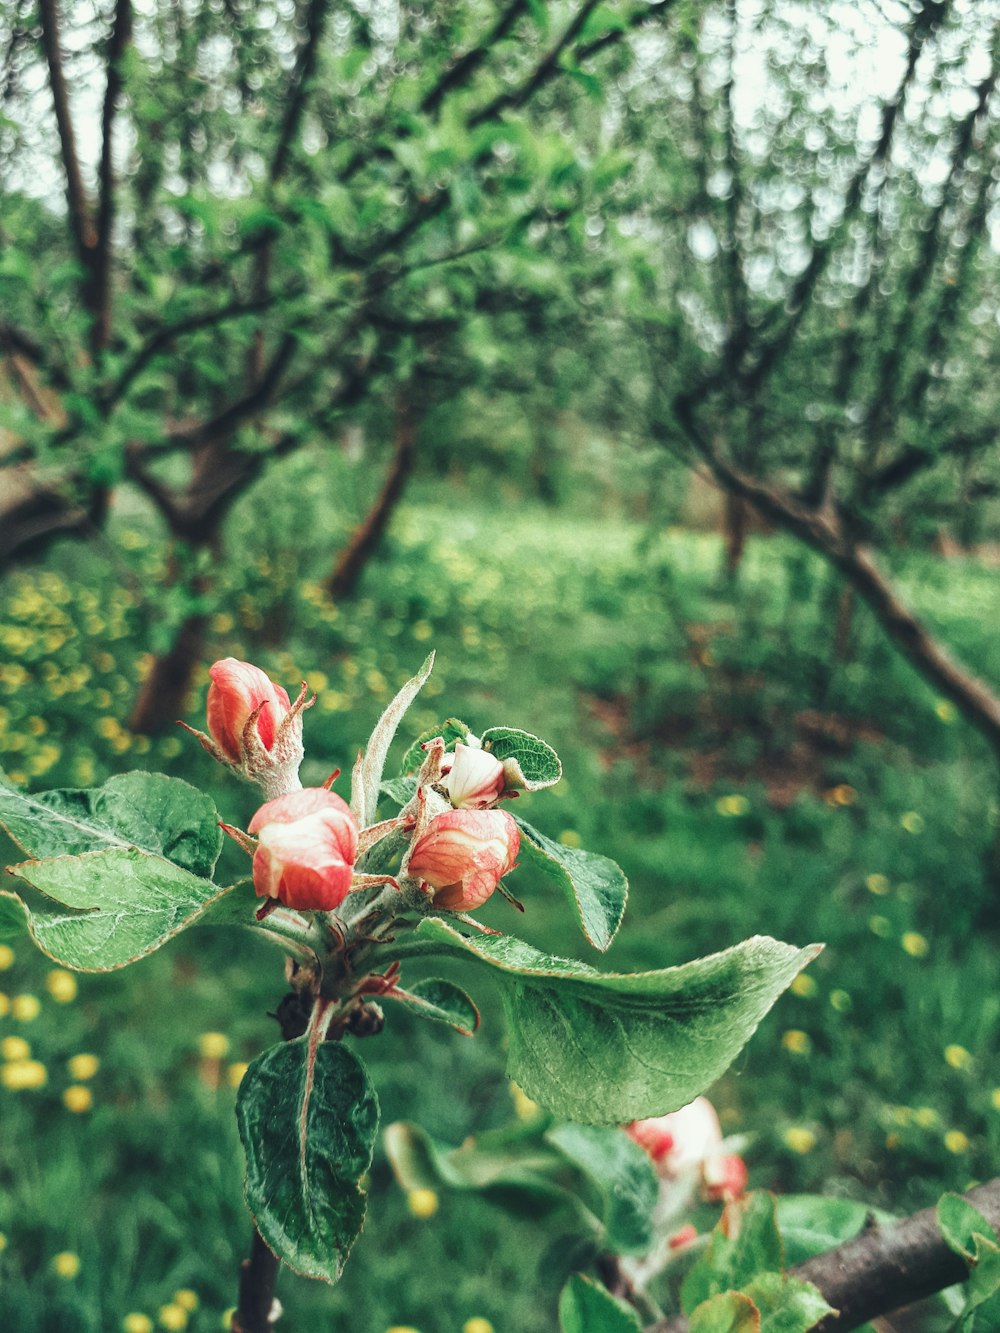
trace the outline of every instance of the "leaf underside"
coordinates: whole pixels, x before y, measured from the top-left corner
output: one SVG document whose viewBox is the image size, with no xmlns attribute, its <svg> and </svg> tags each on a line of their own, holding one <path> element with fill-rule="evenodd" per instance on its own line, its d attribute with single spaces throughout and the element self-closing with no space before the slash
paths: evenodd
<svg viewBox="0 0 1000 1333">
<path fill-rule="evenodd" d="M 524 859 L 558 884 L 575 908 L 586 938 L 598 951 L 605 952 L 612 942 L 623 919 L 628 895 L 628 882 L 622 870 L 614 861 L 601 855 L 565 846 L 548 838 L 525 821 L 514 816 L 521 833 L 521 854 Z"/>
</svg>

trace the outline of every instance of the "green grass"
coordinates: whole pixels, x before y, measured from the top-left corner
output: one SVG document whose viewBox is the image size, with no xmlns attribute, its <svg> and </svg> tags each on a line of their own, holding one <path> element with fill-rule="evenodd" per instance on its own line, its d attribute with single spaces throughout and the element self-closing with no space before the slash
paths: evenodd
<svg viewBox="0 0 1000 1333">
<path fill-rule="evenodd" d="M 855 613 L 849 660 L 829 665 L 836 587 L 818 563 L 775 538 L 753 542 L 736 591 L 720 582 L 718 541 L 678 530 L 660 534 L 533 509 L 502 518 L 464 501 L 404 509 L 353 605 L 331 608 L 317 587 L 337 537 L 318 494 L 302 552 L 285 549 L 278 516 L 254 526 L 251 510 L 237 516 L 233 558 L 212 606 L 210 656 L 249 656 L 290 688 L 305 675 L 320 695 L 307 720 L 307 783 L 346 768 L 391 693 L 435 646 L 436 672 L 403 726 L 408 738 L 452 713 L 477 729 L 508 722 L 541 734 L 560 750 L 567 777 L 555 790 L 522 800 L 523 813 L 548 833 L 618 858 L 632 881 L 629 914 L 606 965 L 633 969 L 679 962 L 759 932 L 827 946 L 803 988 L 782 998 L 736 1066 L 712 1092 L 728 1130 L 750 1133 L 751 1183 L 780 1190 L 827 1190 L 904 1211 L 992 1173 L 1000 1144 L 1000 1078 L 992 1065 L 1000 1036 L 995 934 L 982 925 L 994 890 L 983 870 L 996 829 L 996 773 L 982 743 L 890 650 L 863 609 Z M 219 931 L 197 930 L 129 971 L 79 979 L 79 997 L 61 1005 L 45 989 L 51 964 L 20 943 L 0 991 L 42 1000 L 37 1019 L 0 1018 L 0 1037 L 23 1036 L 49 1074 L 45 1088 L 0 1092 L 4 1152 L 0 1169 L 0 1325 L 28 1333 L 114 1331 L 128 1310 L 155 1314 L 180 1286 L 198 1292 L 193 1332 L 219 1328 L 249 1236 L 228 1070 L 275 1038 L 272 1010 L 284 988 L 272 956 Z M 250 818 L 254 792 L 229 781 L 183 736 L 134 737 L 122 727 L 149 646 L 165 633 L 164 609 L 141 598 L 163 579 L 163 553 L 139 512 L 121 519 L 124 565 L 111 572 L 97 552 L 70 547 L 0 585 L 0 763 L 30 787 L 90 784 L 121 768 L 160 767 L 208 786 L 233 823 Z M 471 1315 L 489 1317 L 499 1333 L 551 1331 L 560 1262 L 559 1236 L 459 1195 L 444 1196 L 436 1218 L 417 1222 L 377 1157 L 368 1223 L 342 1283 L 333 1290 L 286 1274 L 280 1285 L 289 1327 L 372 1333 L 402 1323 L 429 1333 L 455 1333 Z M 415 1118 L 448 1143 L 510 1118 L 513 1106 L 502 1068 L 503 1034 L 491 995 L 483 992 L 484 1029 L 470 1042 L 393 1010 L 385 1035 L 363 1043 L 388 1119 Z M 979 566 L 910 554 L 899 558 L 903 588 L 952 646 L 986 677 L 1000 682 L 999 581 Z M 520 870 L 512 886 L 529 908 L 523 921 L 498 902 L 482 914 L 551 950 L 586 957 L 587 945 L 545 883 Z M 68 1057 L 83 1050 L 100 1056 L 91 1110 L 74 1115 L 63 1103 Z M 219 1064 L 199 1056 L 200 1033 L 228 1032 L 232 1049 Z M 64 1250 L 80 1255 L 79 1274 L 60 1278 L 51 1263 Z"/>
</svg>

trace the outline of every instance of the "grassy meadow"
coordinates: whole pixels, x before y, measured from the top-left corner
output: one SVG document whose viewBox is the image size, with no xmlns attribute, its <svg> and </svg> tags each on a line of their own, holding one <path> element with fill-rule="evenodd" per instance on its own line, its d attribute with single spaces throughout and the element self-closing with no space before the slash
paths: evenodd
<svg viewBox="0 0 1000 1333">
<path fill-rule="evenodd" d="M 338 536 L 313 515 L 293 551 L 280 512 L 261 522 L 249 506 L 239 513 L 210 614 L 209 655 L 251 658 L 291 690 L 305 677 L 319 697 L 306 719 L 306 784 L 349 766 L 384 704 L 434 647 L 436 671 L 404 723 L 397 747 L 450 714 L 479 729 L 509 722 L 545 737 L 561 754 L 566 778 L 519 806 L 548 835 L 616 858 L 631 879 L 626 923 L 605 961 L 597 959 L 548 885 L 521 868 L 510 885 L 528 910 L 516 923 L 507 903 L 491 903 L 482 916 L 550 950 L 621 970 L 675 964 L 759 933 L 828 947 L 775 1008 L 736 1065 L 710 1093 L 729 1132 L 747 1134 L 751 1185 L 787 1192 L 822 1191 L 905 1212 L 994 1173 L 1000 1145 L 1000 996 L 996 983 L 996 891 L 987 871 L 998 835 L 997 772 L 979 739 L 889 650 L 863 608 L 850 608 L 820 563 L 775 536 L 754 538 L 734 587 L 723 578 L 716 536 L 523 505 L 504 514 L 459 492 L 445 503 L 439 489 L 428 503 L 407 503 L 353 603 L 331 606 L 320 586 Z M 0 1327 L 23 1333 L 139 1333 L 154 1327 L 220 1330 L 250 1233 L 232 1103 L 243 1065 L 278 1035 L 270 1011 L 285 989 L 277 957 L 248 938 L 204 927 L 123 972 L 70 976 L 19 939 L 0 948 Z M 249 819 L 255 793 L 227 778 L 179 729 L 158 738 L 130 734 L 124 723 L 138 684 L 185 604 L 148 592 L 165 584 L 165 552 L 143 512 L 116 514 L 113 551 L 67 546 L 0 582 L 0 765 L 26 788 L 90 785 L 127 768 L 158 768 L 208 787 L 231 823 Z M 375 1157 L 367 1224 L 341 1283 L 333 1289 L 285 1274 L 278 1286 L 290 1331 L 457 1333 L 478 1317 L 500 1333 L 550 1332 L 563 1268 L 558 1234 L 463 1195 L 443 1194 L 432 1217 L 415 1217 L 380 1156 Z M 497 1005 L 476 980 L 484 1027 L 472 1041 L 390 1009 L 385 1034 L 363 1044 L 387 1121 L 413 1118 L 449 1144 L 515 1117 Z M 1000 682 L 1000 579 L 976 562 L 899 553 L 904 590 L 967 663 Z M 186 720 L 201 722 L 206 671 Z M 837 614 L 850 628 L 834 653 Z"/>
</svg>

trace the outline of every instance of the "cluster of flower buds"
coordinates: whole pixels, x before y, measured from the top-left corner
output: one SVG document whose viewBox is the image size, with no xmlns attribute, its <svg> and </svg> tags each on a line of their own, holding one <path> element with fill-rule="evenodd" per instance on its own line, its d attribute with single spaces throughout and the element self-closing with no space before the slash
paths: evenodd
<svg viewBox="0 0 1000 1333">
<path fill-rule="evenodd" d="M 359 874 L 354 868 L 358 854 L 391 827 L 406 827 L 413 837 L 401 872 L 432 899 L 436 907 L 461 912 L 482 906 L 516 864 L 520 841 L 517 825 L 507 813 L 490 808 L 505 794 L 505 767 L 471 736 L 448 754 L 441 739 L 428 743 L 428 759 L 421 771 L 424 783 L 411 815 L 362 831 L 348 804 L 326 788 L 301 788 L 297 774 L 302 758 L 302 710 L 309 705 L 305 683 L 295 703 L 256 666 L 230 658 L 213 664 L 207 703 L 208 734 L 193 732 L 211 755 L 262 787 L 270 799 L 254 814 L 246 834 L 222 825 L 253 857 L 253 879 L 257 895 L 294 909 L 328 911 L 338 908 L 351 890 L 397 881 L 390 877 Z"/>
<path fill-rule="evenodd" d="M 722 1202 L 739 1197 L 746 1190 L 747 1168 L 741 1156 L 723 1151 L 723 1137 L 717 1113 L 711 1103 L 702 1096 L 678 1110 L 666 1115 L 633 1122 L 626 1126 L 626 1132 L 650 1155 L 662 1180 L 673 1181 L 692 1176 L 699 1178 L 703 1193 L 709 1200 Z"/>
</svg>

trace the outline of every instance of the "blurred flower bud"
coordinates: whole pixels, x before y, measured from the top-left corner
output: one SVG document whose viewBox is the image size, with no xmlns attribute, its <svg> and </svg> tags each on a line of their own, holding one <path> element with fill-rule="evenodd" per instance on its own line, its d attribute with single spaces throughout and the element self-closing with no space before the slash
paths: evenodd
<svg viewBox="0 0 1000 1333">
<path fill-rule="evenodd" d="M 745 1191 L 748 1178 L 748 1171 L 743 1158 L 735 1154 L 716 1154 L 706 1159 L 701 1167 L 705 1194 L 712 1201 L 727 1201 L 740 1197 Z"/>
<path fill-rule="evenodd" d="M 680 1249 L 690 1244 L 698 1238 L 698 1232 L 692 1223 L 687 1223 L 669 1237 L 667 1242 L 669 1249 L 674 1250 Z"/>
<path fill-rule="evenodd" d="M 503 792 L 505 784 L 504 769 L 502 763 L 486 750 L 458 743 L 453 754 L 446 754 L 442 761 L 443 785 L 453 807 L 463 809 L 482 809 L 493 805 Z"/>
<path fill-rule="evenodd" d="M 509 813 L 495 810 L 451 810 L 438 815 L 431 820 L 426 830 L 413 846 L 408 865 L 408 873 L 432 888 L 435 905 L 452 910 L 468 910 L 481 906 L 495 890 L 500 879 L 515 866 L 520 840 L 517 827 Z"/>
<path fill-rule="evenodd" d="M 262 805 L 249 824 L 248 831 L 260 838 L 253 860 L 253 878 L 257 896 L 277 898 L 286 906 L 306 910 L 334 910 L 350 892 L 359 834 L 357 824 L 346 803 L 339 796 L 322 788 L 306 788 L 281 796 Z"/>
<path fill-rule="evenodd" d="M 288 694 L 257 667 L 232 657 L 215 662 L 210 669 L 211 682 L 207 699 L 207 735 L 183 724 L 213 757 L 235 769 L 244 777 L 261 785 L 267 795 L 279 794 L 298 785 L 298 769 L 303 757 L 301 712 L 313 702 L 304 683 L 297 699 L 291 704 Z"/>
<path fill-rule="evenodd" d="M 714 1107 L 706 1098 L 701 1097 L 676 1111 L 663 1116 L 634 1122 L 625 1128 L 631 1137 L 650 1154 L 660 1175 L 667 1178 L 675 1178 L 699 1166 L 714 1154 L 722 1139 L 721 1127 Z"/>
</svg>

